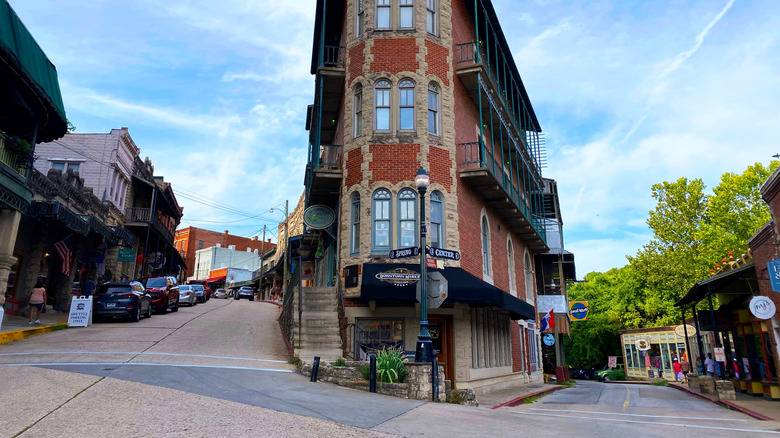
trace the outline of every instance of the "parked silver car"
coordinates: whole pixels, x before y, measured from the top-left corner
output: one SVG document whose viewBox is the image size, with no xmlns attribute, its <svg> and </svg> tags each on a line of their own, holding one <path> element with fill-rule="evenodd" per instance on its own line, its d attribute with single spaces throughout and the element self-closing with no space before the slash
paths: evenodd
<svg viewBox="0 0 780 438">
<path fill-rule="evenodd" d="M 192 289 L 192 286 L 188 285 L 179 285 L 179 304 L 187 304 L 191 307 L 197 304 L 199 300 L 196 291 Z"/>
<path fill-rule="evenodd" d="M 225 289 L 220 289 L 217 289 L 215 293 L 215 298 L 219 298 L 226 299 L 227 297 L 227 293 Z"/>
<path fill-rule="evenodd" d="M 235 298 L 237 300 L 242 298 L 246 298 L 253 302 L 254 298 L 254 288 L 253 288 L 249 286 L 242 286 L 236 291 Z"/>
<path fill-rule="evenodd" d="M 192 285 L 188 285 L 192 288 L 193 291 L 197 293 L 198 302 L 203 303 L 207 301 L 208 300 L 208 296 L 205 289 L 203 285 L 195 284 L 190 284 Z"/>
</svg>

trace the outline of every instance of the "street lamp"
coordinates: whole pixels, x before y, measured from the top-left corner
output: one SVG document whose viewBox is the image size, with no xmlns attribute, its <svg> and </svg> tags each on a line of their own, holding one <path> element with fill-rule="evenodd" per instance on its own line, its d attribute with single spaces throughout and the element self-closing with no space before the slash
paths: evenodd
<svg viewBox="0 0 780 438">
<path fill-rule="evenodd" d="M 420 299 L 420 330 L 416 347 L 416 351 L 415 362 L 432 362 L 433 358 L 432 344 L 430 338 L 430 334 L 428 330 L 427 311 L 427 277 L 426 254 L 426 234 L 425 211 L 425 194 L 428 188 L 430 181 L 429 174 L 421 166 L 415 177 L 416 186 L 420 195 Z"/>
</svg>

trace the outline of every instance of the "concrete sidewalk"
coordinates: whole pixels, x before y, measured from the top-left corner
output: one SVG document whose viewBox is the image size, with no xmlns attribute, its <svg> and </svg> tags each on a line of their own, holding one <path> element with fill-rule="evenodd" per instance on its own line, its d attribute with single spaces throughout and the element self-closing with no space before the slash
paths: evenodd
<svg viewBox="0 0 780 438">
<path fill-rule="evenodd" d="M 51 306 L 47 306 L 46 313 L 40 315 L 40 323 L 29 324 L 28 316 L 13 316 L 5 313 L 0 330 L 0 344 L 2 344 L 27 337 L 33 335 L 48 332 L 63 326 L 67 326 L 68 314 L 52 310 Z"/>
<path fill-rule="evenodd" d="M 739 411 L 758 419 L 767 420 L 780 421 L 780 402 L 773 401 L 740 393 L 737 389 L 736 394 L 736 401 L 719 400 L 717 394 L 703 394 L 698 391 L 692 390 L 686 385 L 670 382 L 669 386 L 711 401 L 716 404 L 720 404 L 733 410 Z"/>
<path fill-rule="evenodd" d="M 485 407 L 494 409 L 505 406 L 515 406 L 523 403 L 525 399 L 546 394 L 566 387 L 561 385 L 538 383 L 496 391 L 481 395 L 476 397 L 480 407 Z"/>
</svg>

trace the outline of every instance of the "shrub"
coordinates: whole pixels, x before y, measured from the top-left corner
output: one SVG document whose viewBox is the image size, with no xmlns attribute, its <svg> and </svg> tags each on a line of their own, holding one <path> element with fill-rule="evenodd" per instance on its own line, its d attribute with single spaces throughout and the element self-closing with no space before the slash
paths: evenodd
<svg viewBox="0 0 780 438">
<path fill-rule="evenodd" d="M 652 385 L 657 386 L 666 387 L 669 385 L 668 381 L 664 379 L 665 380 L 658 380 L 651 383 Z"/>
<path fill-rule="evenodd" d="M 302 363 L 301 359 L 297 356 L 293 356 L 289 359 L 289 363 L 293 364 L 296 368 L 300 369 Z"/>
<path fill-rule="evenodd" d="M 388 382 L 390 383 L 401 382 L 403 377 L 405 377 L 405 372 L 404 365 L 408 360 L 400 349 L 384 347 L 377 355 L 377 380 L 381 382 Z"/>
<path fill-rule="evenodd" d="M 337 367 L 345 367 L 346 365 L 345 359 L 343 358 L 338 358 L 334 363 L 333 361 L 332 366 Z"/>
<path fill-rule="evenodd" d="M 458 390 L 453 390 L 449 396 L 447 396 L 445 401 L 446 403 L 457 404 L 462 404 L 464 400 L 463 394 Z"/>
<path fill-rule="evenodd" d="M 368 364 L 361 364 L 356 367 L 357 369 L 361 374 L 364 380 L 370 380 L 370 368 Z"/>
<path fill-rule="evenodd" d="M 610 371 L 607 375 L 609 381 L 624 381 L 626 380 L 626 376 L 624 371 L 619 369 L 615 369 Z"/>
</svg>

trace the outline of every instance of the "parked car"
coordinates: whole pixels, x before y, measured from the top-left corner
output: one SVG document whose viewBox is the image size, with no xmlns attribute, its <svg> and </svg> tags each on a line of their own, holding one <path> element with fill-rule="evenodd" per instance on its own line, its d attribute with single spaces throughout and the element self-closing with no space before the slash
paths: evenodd
<svg viewBox="0 0 780 438">
<path fill-rule="evenodd" d="M 152 298 L 155 312 L 164 313 L 169 309 L 173 312 L 177 312 L 179 307 L 179 286 L 174 276 L 161 276 L 157 277 L 146 277 L 139 280 Z"/>
<path fill-rule="evenodd" d="M 243 297 L 243 298 L 247 298 L 251 301 L 255 300 L 254 299 L 254 288 L 253 288 L 249 286 L 242 286 L 236 291 L 235 295 L 235 299 L 237 300 Z"/>
<path fill-rule="evenodd" d="M 215 298 L 219 298 L 226 299 L 227 297 L 227 293 L 225 289 L 220 289 L 217 289 L 215 293 Z"/>
<path fill-rule="evenodd" d="M 208 285 L 205 280 L 191 280 L 186 284 L 193 285 L 200 285 L 204 288 L 206 297 L 206 300 L 210 299 L 212 294 L 211 288 Z"/>
<path fill-rule="evenodd" d="M 93 317 L 96 319 L 110 317 L 127 317 L 136 322 L 140 320 L 142 316 L 151 317 L 153 309 L 152 298 L 145 290 L 143 286 L 140 282 L 109 282 L 100 285 L 94 295 Z"/>
<path fill-rule="evenodd" d="M 208 296 L 207 294 L 204 286 L 199 284 L 189 284 L 190 288 L 197 294 L 198 302 L 202 303 L 207 301 L 208 300 Z"/>
<path fill-rule="evenodd" d="M 595 374 L 596 378 L 600 381 L 610 381 L 609 377 L 609 373 L 613 370 L 620 370 L 624 371 L 624 366 L 622 363 L 618 363 L 616 366 L 611 368 L 607 367 L 604 369 L 595 372 Z"/>
<path fill-rule="evenodd" d="M 197 293 L 193 290 L 191 285 L 179 285 L 179 304 L 187 304 L 191 307 L 195 305 L 199 302 Z"/>
<path fill-rule="evenodd" d="M 590 380 L 595 378 L 595 373 L 606 368 L 606 364 L 603 364 L 598 366 L 594 367 L 579 369 L 572 372 L 571 376 L 576 379 Z"/>
</svg>

